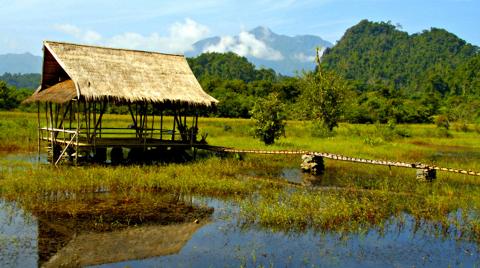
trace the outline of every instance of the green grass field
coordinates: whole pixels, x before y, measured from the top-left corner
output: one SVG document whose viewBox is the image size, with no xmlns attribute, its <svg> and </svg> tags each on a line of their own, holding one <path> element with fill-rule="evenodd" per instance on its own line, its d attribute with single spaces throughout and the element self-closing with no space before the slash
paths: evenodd
<svg viewBox="0 0 480 268">
<path fill-rule="evenodd" d="M 102 189 L 121 194 L 161 191 L 209 196 L 234 200 L 240 204 L 242 218 L 246 223 L 284 230 L 303 230 L 313 227 L 320 230 L 359 231 L 374 227 L 380 227 L 393 216 L 398 217 L 407 212 L 420 222 L 435 223 L 440 232 L 456 227 L 466 239 L 479 240 L 480 230 L 480 177 L 438 172 L 435 182 L 420 182 L 415 179 L 415 169 L 392 168 L 327 160 L 325 174 L 315 178 L 305 176 L 304 180 L 312 180 L 317 187 L 291 186 L 280 175 L 284 168 L 299 168 L 300 156 L 280 156 L 246 155 L 243 160 L 232 158 L 207 157 L 192 163 L 148 166 L 125 166 L 113 167 L 103 166 L 65 167 L 38 166 L 34 163 L 0 160 L 0 194 L 4 198 L 21 202 L 26 205 L 36 203 L 49 203 L 47 196 L 55 193 L 71 199 L 71 193 L 86 194 Z M 480 135 L 472 125 L 468 132 L 449 130 L 449 137 L 434 125 L 399 125 L 394 128 L 381 125 L 360 125 L 340 124 L 335 136 L 326 138 L 312 137 L 308 122 L 287 121 L 286 135 L 271 146 L 266 146 L 251 137 L 252 121 L 237 119 L 201 118 L 199 122 L 200 133 L 208 133 L 207 141 L 212 145 L 251 149 L 296 149 L 320 151 L 374 159 L 416 162 L 480 171 Z M 36 151 L 36 115 L 27 113 L 0 112 L 0 151 L 5 153 Z M 106 115 L 104 126 L 127 126 L 130 122 L 128 116 Z"/>
</svg>

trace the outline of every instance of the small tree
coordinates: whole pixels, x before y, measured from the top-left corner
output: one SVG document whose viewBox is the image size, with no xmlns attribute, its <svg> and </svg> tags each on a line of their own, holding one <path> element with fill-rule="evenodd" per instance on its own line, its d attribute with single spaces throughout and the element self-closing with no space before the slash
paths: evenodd
<svg viewBox="0 0 480 268">
<path fill-rule="evenodd" d="M 0 110 L 10 110 L 15 108 L 19 105 L 20 101 L 17 98 L 15 90 L 7 86 L 7 85 L 4 81 L 0 81 Z"/>
<path fill-rule="evenodd" d="M 345 96 L 346 92 L 348 92 L 348 85 L 347 81 L 333 72 L 325 70 L 321 67 L 319 58 L 317 56 L 317 67 L 315 71 L 311 72 L 305 72 L 301 80 L 302 86 L 302 92 L 299 98 L 300 109 L 304 118 L 317 121 L 317 125 L 322 125 L 330 131 L 337 126 L 340 118 L 343 113 Z"/>
<path fill-rule="evenodd" d="M 270 94 L 267 98 L 258 100 L 251 111 L 252 119 L 255 120 L 254 135 L 256 138 L 260 138 L 266 145 L 270 145 L 274 143 L 275 139 L 277 139 L 285 133 L 285 119 L 284 106 L 278 98 L 277 94 Z"/>
</svg>

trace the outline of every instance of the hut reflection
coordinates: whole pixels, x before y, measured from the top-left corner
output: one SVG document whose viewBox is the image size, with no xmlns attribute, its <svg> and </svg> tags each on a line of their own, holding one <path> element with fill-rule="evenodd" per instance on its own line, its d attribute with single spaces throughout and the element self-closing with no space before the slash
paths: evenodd
<svg viewBox="0 0 480 268">
<path fill-rule="evenodd" d="M 99 199 L 95 198 L 79 201 L 61 201 L 50 204 L 46 207 L 36 207 L 32 213 L 38 218 L 38 244 L 39 266 L 44 267 L 76 267 L 150 258 L 178 253 L 191 238 L 196 231 L 209 222 L 209 217 L 213 212 L 213 208 L 195 206 L 186 198 L 180 198 L 173 196 L 163 196 L 159 198 L 125 198 L 111 197 Z"/>
</svg>

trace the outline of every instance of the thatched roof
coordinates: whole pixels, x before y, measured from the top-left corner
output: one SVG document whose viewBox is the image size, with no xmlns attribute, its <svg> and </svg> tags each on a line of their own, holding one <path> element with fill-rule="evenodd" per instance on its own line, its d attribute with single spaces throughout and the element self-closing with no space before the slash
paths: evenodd
<svg viewBox="0 0 480 268">
<path fill-rule="evenodd" d="M 47 101 L 64 103 L 71 100 L 74 85 L 76 97 L 92 101 L 102 100 L 106 99 L 125 102 L 135 102 L 142 101 L 160 103 L 175 103 L 192 105 L 211 106 L 219 101 L 205 93 L 193 74 L 184 56 L 141 51 L 100 47 L 58 42 L 44 41 L 44 60 L 41 87 L 25 102 Z"/>
</svg>

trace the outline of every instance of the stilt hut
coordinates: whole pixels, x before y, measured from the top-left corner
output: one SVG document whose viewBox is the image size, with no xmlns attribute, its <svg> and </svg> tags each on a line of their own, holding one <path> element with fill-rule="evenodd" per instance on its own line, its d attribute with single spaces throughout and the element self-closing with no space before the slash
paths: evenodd
<svg viewBox="0 0 480 268">
<path fill-rule="evenodd" d="M 124 148 L 131 151 L 159 150 L 159 152 L 173 148 L 196 148 L 197 142 L 199 109 L 209 108 L 215 105 L 218 101 L 203 91 L 191 70 L 184 56 L 151 52 L 82 45 L 61 42 L 45 41 L 43 45 L 43 64 L 41 85 L 24 103 L 38 103 L 38 146 L 39 154 L 42 142 L 47 144 L 49 159 L 55 165 L 65 158 L 77 163 L 80 158 L 91 158 L 101 161 L 105 161 L 108 149 L 113 161 L 123 159 Z M 132 123 L 125 126 L 104 126 L 104 114 L 113 106 L 121 106 L 127 110 Z M 168 126 L 164 118 L 165 114 L 171 115 Z"/>
</svg>

